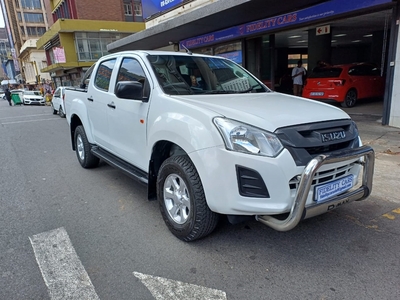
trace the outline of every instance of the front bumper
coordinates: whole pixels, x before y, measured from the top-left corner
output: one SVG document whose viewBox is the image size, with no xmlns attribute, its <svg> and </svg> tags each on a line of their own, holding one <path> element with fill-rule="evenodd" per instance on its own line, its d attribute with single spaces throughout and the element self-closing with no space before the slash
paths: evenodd
<svg viewBox="0 0 400 300">
<path fill-rule="evenodd" d="M 26 105 L 45 105 L 45 103 L 44 99 L 42 100 L 35 100 L 23 99 L 23 103 Z"/>
<path fill-rule="evenodd" d="M 343 204 L 362 200 L 368 197 L 371 193 L 374 167 L 374 152 L 372 148 L 368 146 L 363 146 L 356 149 L 351 149 L 334 152 L 328 155 L 320 155 L 310 161 L 302 173 L 298 189 L 288 217 L 284 220 L 280 220 L 270 215 L 256 216 L 256 219 L 264 224 L 269 226 L 278 231 L 287 231 L 293 229 L 302 219 L 306 219 L 329 211 Z M 359 163 L 363 165 L 362 182 L 361 186 L 355 189 L 336 196 L 329 200 L 322 203 L 306 206 L 306 201 L 308 197 L 314 176 L 320 167 L 326 164 L 342 162 L 350 159 L 359 159 Z"/>
</svg>

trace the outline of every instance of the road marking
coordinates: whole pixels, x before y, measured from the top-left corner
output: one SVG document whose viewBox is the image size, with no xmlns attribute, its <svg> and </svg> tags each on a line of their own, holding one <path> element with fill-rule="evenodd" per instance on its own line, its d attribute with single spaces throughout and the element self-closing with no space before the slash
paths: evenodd
<svg viewBox="0 0 400 300">
<path fill-rule="evenodd" d="M 133 272 L 134 276 L 140 279 L 143 284 L 147 287 L 156 300 L 185 300 L 189 299 L 194 300 L 204 300 L 208 299 L 219 300 L 226 300 L 226 293 L 220 290 L 213 289 L 200 286 L 192 284 L 185 283 L 178 281 L 144 274 L 137 272 Z"/>
<path fill-rule="evenodd" d="M 393 210 L 391 212 L 383 214 L 382 217 L 384 217 L 390 220 L 392 220 L 396 219 L 396 216 L 390 213 L 399 214 L 400 214 L 400 208 L 398 208 Z"/>
<path fill-rule="evenodd" d="M 43 277 L 45 283 L 48 289 L 51 300 L 65 299 L 78 300 L 86 299 L 95 300 L 100 299 L 97 295 L 90 279 L 75 251 L 65 229 L 62 227 L 57 229 L 39 234 L 29 237 L 35 254 L 36 259 Z"/>
<path fill-rule="evenodd" d="M 22 115 L 16 116 L 6 117 L 0 118 L 0 120 L 10 119 L 21 118 L 31 117 L 42 116 L 47 116 L 50 114 L 37 114 L 33 115 Z"/>
<path fill-rule="evenodd" d="M 4 125 L 14 124 L 21 123 L 27 123 L 31 122 L 44 121 L 59 119 L 61 120 L 61 118 L 52 118 L 50 119 L 43 119 L 31 120 L 21 121 L 7 122 L 1 123 Z"/>
<path fill-rule="evenodd" d="M 399 214 L 400 214 L 400 208 L 398 208 L 391 211 L 394 213 Z"/>
</svg>

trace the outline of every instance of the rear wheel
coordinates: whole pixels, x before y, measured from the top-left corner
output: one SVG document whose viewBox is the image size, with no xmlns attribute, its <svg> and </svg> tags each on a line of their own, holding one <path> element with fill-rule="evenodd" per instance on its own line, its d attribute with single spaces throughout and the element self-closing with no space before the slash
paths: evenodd
<svg viewBox="0 0 400 300">
<path fill-rule="evenodd" d="M 354 89 L 352 89 L 347 92 L 344 102 L 341 102 L 342 107 L 348 107 L 346 108 L 354 107 L 357 101 L 357 91 Z"/>
<path fill-rule="evenodd" d="M 59 112 L 59 116 L 62 118 L 65 118 L 65 113 L 64 113 L 61 105 L 59 108 L 58 114 Z"/>
<path fill-rule="evenodd" d="M 53 114 L 56 115 L 57 114 L 57 110 L 54 109 L 53 104 L 51 104 L 51 107 L 53 111 Z"/>
<path fill-rule="evenodd" d="M 195 167 L 188 156 L 173 156 L 164 161 L 159 171 L 157 182 L 157 192 L 161 213 L 166 224 L 169 229 L 175 236 L 184 241 L 193 241 L 201 238 L 211 233 L 215 228 L 218 222 L 219 215 L 211 211 L 207 205 L 202 183 Z"/>
<path fill-rule="evenodd" d="M 82 127 L 81 125 L 76 127 L 74 137 L 76 154 L 79 162 L 83 168 L 93 168 L 97 166 L 99 162 L 99 158 L 98 158 L 91 153 L 90 148 L 91 148 L 90 144 L 87 139 L 83 126 Z"/>
</svg>

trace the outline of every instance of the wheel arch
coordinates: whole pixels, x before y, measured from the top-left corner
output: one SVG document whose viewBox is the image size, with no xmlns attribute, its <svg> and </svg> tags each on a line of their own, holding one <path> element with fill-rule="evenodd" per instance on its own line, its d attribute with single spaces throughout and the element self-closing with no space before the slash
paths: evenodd
<svg viewBox="0 0 400 300">
<path fill-rule="evenodd" d="M 74 139 L 75 131 L 78 126 L 83 125 L 83 124 L 80 118 L 76 115 L 72 115 L 71 117 L 70 124 L 70 135 L 72 147 L 72 150 L 76 151 Z"/>
<path fill-rule="evenodd" d="M 186 151 L 178 145 L 170 141 L 164 140 L 159 141 L 153 146 L 149 162 L 148 173 L 148 200 L 157 200 L 157 188 L 156 186 L 158 173 L 163 162 L 168 158 L 172 156 L 181 155 L 187 155 Z"/>
</svg>

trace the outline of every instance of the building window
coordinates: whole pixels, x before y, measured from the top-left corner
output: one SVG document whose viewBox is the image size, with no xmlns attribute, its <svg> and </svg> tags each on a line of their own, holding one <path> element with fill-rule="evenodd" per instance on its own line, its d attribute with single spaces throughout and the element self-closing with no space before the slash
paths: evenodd
<svg viewBox="0 0 400 300">
<path fill-rule="evenodd" d="M 288 57 L 288 68 L 293 68 L 297 66 L 297 62 L 300 60 L 302 60 L 303 66 L 307 71 L 308 65 L 308 55 L 306 54 L 289 54 Z"/>
<path fill-rule="evenodd" d="M 21 0 L 21 4 L 22 8 L 27 9 L 41 9 L 41 1 L 39 0 Z"/>
<path fill-rule="evenodd" d="M 25 22 L 30 23 L 44 23 L 44 19 L 43 14 L 37 13 L 24 13 Z"/>
<path fill-rule="evenodd" d="M 29 36 L 41 36 L 46 32 L 46 28 L 42 27 L 26 27 L 26 34 Z"/>
<path fill-rule="evenodd" d="M 107 44 L 111 43 L 124 37 L 128 36 L 129 34 L 101 32 L 100 33 L 76 32 L 75 35 L 75 43 L 79 61 L 94 61 L 107 54 L 108 54 L 107 48 Z"/>
<path fill-rule="evenodd" d="M 134 6 L 135 16 L 142 16 L 142 8 L 141 3 L 134 3 Z"/>
<path fill-rule="evenodd" d="M 130 4 L 124 4 L 124 11 L 126 16 L 132 16 L 132 5 Z"/>
</svg>

